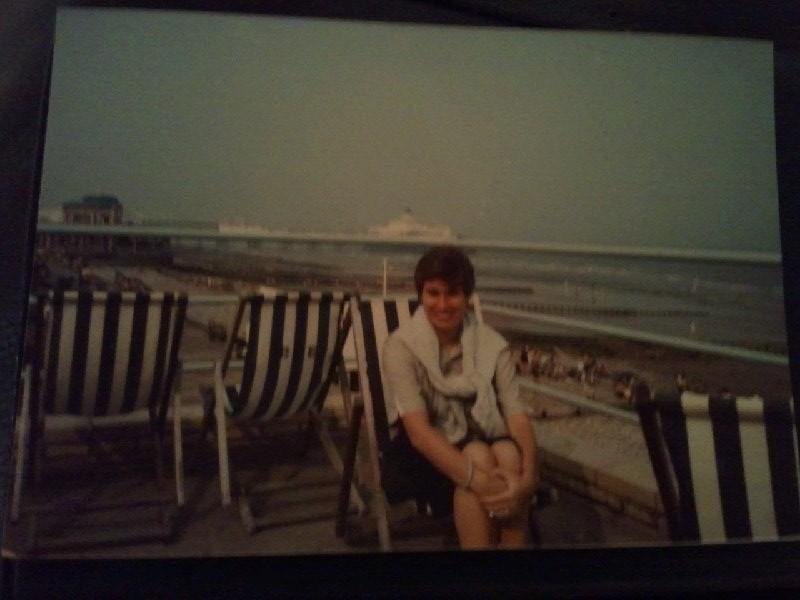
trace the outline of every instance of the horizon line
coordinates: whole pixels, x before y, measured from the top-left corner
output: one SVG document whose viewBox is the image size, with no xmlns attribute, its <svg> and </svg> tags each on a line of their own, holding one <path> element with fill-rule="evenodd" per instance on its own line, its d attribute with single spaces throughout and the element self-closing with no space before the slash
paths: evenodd
<svg viewBox="0 0 800 600">
<path fill-rule="evenodd" d="M 285 241 L 331 243 L 360 243 L 376 246 L 415 247 L 435 245 L 453 245 L 467 248 L 554 253 L 561 254 L 594 255 L 660 259 L 776 265 L 783 264 L 781 251 L 776 252 L 663 247 L 584 244 L 495 240 L 474 238 L 405 237 L 384 237 L 362 234 L 308 232 L 302 233 L 259 231 L 221 231 L 208 229 L 130 225 L 72 225 L 61 223 L 41 223 L 37 224 L 37 232 L 52 233 L 68 232 L 90 235 L 137 235 L 147 237 L 168 237 L 188 239 L 211 238 L 232 241 Z"/>
</svg>

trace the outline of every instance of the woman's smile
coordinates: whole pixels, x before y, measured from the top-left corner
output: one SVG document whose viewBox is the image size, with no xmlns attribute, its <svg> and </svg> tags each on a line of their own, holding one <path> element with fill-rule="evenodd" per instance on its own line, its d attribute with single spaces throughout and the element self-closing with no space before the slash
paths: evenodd
<svg viewBox="0 0 800 600">
<path fill-rule="evenodd" d="M 467 309 L 467 298 L 462 289 L 453 289 L 443 279 L 426 280 L 423 286 L 421 298 L 425 314 L 439 337 L 451 338 L 458 334 Z"/>
</svg>

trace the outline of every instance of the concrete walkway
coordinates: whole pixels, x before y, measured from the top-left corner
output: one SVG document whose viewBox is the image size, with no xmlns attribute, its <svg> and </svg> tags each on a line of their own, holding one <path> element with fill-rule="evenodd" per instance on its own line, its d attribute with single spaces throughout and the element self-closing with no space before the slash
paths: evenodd
<svg viewBox="0 0 800 600">
<path fill-rule="evenodd" d="M 613 511 L 623 513 L 655 529 L 665 529 L 662 505 L 644 438 L 635 413 L 631 410 L 629 420 L 578 410 L 572 406 L 530 390 L 524 390 L 523 395 L 530 407 L 540 455 L 543 476 L 552 483 L 602 504 Z M 618 411 L 629 412 L 625 402 L 616 398 L 608 382 L 599 383 L 589 390 L 584 390 L 578 382 L 562 381 L 557 383 L 544 382 L 549 386 L 577 395 L 584 395 L 589 391 L 595 400 L 613 405 Z"/>
</svg>

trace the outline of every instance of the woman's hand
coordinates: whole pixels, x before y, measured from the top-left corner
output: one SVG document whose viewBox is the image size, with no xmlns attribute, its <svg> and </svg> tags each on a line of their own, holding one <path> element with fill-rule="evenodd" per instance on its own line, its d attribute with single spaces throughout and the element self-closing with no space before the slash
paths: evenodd
<svg viewBox="0 0 800 600">
<path fill-rule="evenodd" d="M 477 467 L 475 467 L 474 475 L 471 483 L 469 487 L 470 491 L 474 492 L 479 498 L 492 497 L 505 493 L 507 489 L 507 483 L 503 478 L 493 473 Z"/>
<path fill-rule="evenodd" d="M 497 468 L 492 472 L 493 478 L 502 480 L 505 484 L 505 490 L 497 494 L 485 496 L 478 495 L 480 500 L 490 517 L 504 519 L 519 515 L 523 510 L 527 510 L 533 490 L 533 483 L 523 479 L 519 473 Z"/>
<path fill-rule="evenodd" d="M 505 485 L 505 489 L 500 493 L 487 496 L 478 497 L 491 518 L 506 518 L 516 514 L 520 488 L 519 475 L 502 469 L 496 469 L 491 473 L 494 477 L 503 481 Z"/>
</svg>

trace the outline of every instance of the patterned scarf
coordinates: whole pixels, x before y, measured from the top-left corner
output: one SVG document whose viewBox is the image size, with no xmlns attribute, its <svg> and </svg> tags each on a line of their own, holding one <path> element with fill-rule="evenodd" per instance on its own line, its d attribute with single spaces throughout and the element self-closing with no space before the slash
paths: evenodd
<svg viewBox="0 0 800 600">
<path fill-rule="evenodd" d="M 425 369 L 432 386 L 444 396 L 468 399 L 476 397 L 470 412 L 476 422 L 490 438 L 502 435 L 505 431 L 505 422 L 499 410 L 496 395 L 492 383 L 499 354 L 508 346 L 503 337 L 488 326 L 478 322 L 470 312 L 464 318 L 461 336 L 462 362 L 462 373 L 446 375 L 441 372 L 439 340 L 421 305 L 406 326 L 399 328 L 397 334 Z"/>
</svg>

